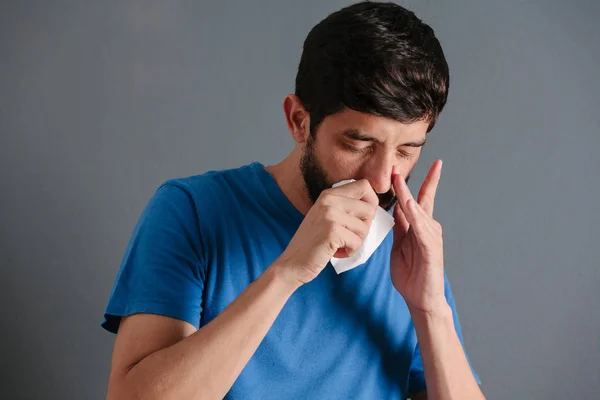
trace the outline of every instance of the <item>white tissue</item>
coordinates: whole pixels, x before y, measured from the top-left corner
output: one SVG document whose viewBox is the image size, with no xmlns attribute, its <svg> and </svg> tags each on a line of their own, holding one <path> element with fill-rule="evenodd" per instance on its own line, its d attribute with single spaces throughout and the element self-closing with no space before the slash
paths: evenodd
<svg viewBox="0 0 600 400">
<path fill-rule="evenodd" d="M 379 246 L 393 227 L 395 223 L 393 217 L 382 208 L 378 206 L 376 211 L 376 215 L 372 222 L 369 232 L 362 245 L 351 257 L 343 258 L 337 258 L 333 257 L 330 261 L 334 268 L 337 274 L 350 270 L 360 265 L 365 263 Z M 336 187 L 356 181 L 352 179 L 339 182 L 332 186 Z"/>
</svg>

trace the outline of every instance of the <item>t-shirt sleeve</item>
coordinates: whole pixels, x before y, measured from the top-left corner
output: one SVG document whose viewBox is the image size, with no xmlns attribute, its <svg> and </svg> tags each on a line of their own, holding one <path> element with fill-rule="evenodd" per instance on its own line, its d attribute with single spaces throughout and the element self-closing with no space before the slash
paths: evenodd
<svg viewBox="0 0 600 400">
<path fill-rule="evenodd" d="M 426 390 L 425 378 L 422 360 L 419 346 L 417 343 L 414 353 L 409 374 L 409 380 L 408 393 L 417 393 Z M 448 303 L 451 307 L 455 329 L 465 352 L 468 361 L 476 381 L 481 385 L 481 381 L 478 375 L 473 368 L 473 367 L 464 346 L 463 335 L 452 292 L 447 276 L 445 276 L 445 295 Z"/>
<path fill-rule="evenodd" d="M 186 185 L 175 180 L 163 183 L 157 190 L 144 209 L 133 231 L 120 266 L 105 312 L 101 326 L 110 332 L 117 333 L 121 317 L 137 313 L 148 313 L 162 315 L 186 321 L 198 328 L 202 309 L 202 295 L 204 286 L 205 270 L 197 212 L 192 196 Z"/>
</svg>

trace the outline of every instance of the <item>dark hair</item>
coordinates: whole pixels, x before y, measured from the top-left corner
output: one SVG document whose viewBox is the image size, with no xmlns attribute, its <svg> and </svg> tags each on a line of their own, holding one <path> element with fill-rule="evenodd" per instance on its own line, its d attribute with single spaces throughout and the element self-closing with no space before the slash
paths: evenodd
<svg viewBox="0 0 600 400">
<path fill-rule="evenodd" d="M 372 2 L 368 1 L 351 5 L 331 14 L 315 26 L 309 33 L 305 41 L 296 79 L 295 93 L 303 103 L 311 118 L 310 130 L 312 135 L 326 116 L 336 113 L 345 107 L 361 112 L 387 117 L 405 123 L 423 120 L 429 122 L 428 132 L 432 129 L 447 100 L 449 84 L 449 70 L 440 44 L 431 27 L 424 23 L 412 12 L 394 3 Z"/>
</svg>

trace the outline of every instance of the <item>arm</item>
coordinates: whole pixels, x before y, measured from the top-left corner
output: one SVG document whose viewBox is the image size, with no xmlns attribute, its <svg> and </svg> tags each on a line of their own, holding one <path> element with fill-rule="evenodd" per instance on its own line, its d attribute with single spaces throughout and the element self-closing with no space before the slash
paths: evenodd
<svg viewBox="0 0 600 400">
<path fill-rule="evenodd" d="M 419 192 L 418 202 L 414 200 L 404 179 L 398 175 L 394 177 L 394 188 L 399 200 L 394 210 L 395 225 L 394 230 L 394 242 L 390 258 L 390 271 L 393 284 L 405 299 L 412 317 L 419 344 L 427 389 L 427 398 L 431 400 L 482 400 L 484 397 L 474 377 L 456 331 L 451 308 L 445 296 L 445 288 L 442 226 L 433 217 L 434 200 L 441 173 L 442 161 L 436 161 L 430 170 Z"/>
<path fill-rule="evenodd" d="M 194 314 L 184 312 L 175 306 L 170 316 L 185 315 L 187 321 L 154 315 L 148 311 L 124 317 L 117 333 L 107 399 L 214 399 L 223 398 L 252 356 L 289 298 L 299 286 L 310 281 L 320 273 L 334 254 L 351 255 L 361 246 L 375 213 L 378 198 L 366 180 L 325 191 L 311 208 L 283 254 L 255 281 L 212 321 L 197 331 L 190 323 Z M 149 208 L 134 240 L 137 253 L 127 259 L 123 281 L 115 286 L 123 301 L 115 301 L 111 315 L 131 315 L 130 310 L 122 304 L 131 304 L 135 294 L 149 304 L 156 303 L 155 298 L 167 298 L 174 305 L 182 303 L 189 309 L 199 302 L 201 284 L 195 278 L 192 267 L 201 261 L 194 258 L 187 239 L 196 231 L 182 223 L 190 220 L 173 201 L 173 197 L 181 194 L 177 191 L 169 196 L 165 194 Z M 165 220 L 169 221 L 174 213 L 178 217 L 172 225 L 165 226 Z M 180 262 L 180 258 L 189 258 L 191 266 Z M 163 279 L 167 274 L 173 278 L 169 283 Z"/>
<path fill-rule="evenodd" d="M 438 400 L 463 399 L 485 399 L 474 377 L 455 329 L 451 308 L 447 304 L 432 312 L 424 312 L 416 310 L 410 310 L 419 343 L 427 387 L 427 394 L 424 399 Z M 421 398 L 415 396 L 415 400 Z"/>
<path fill-rule="evenodd" d="M 107 400 L 123 399 L 216 399 L 224 397 L 268 331 L 287 300 L 298 286 L 293 280 L 287 279 L 280 273 L 285 266 L 274 263 L 215 319 L 197 331 L 188 323 L 166 317 L 149 314 L 137 314 L 124 318 L 118 333 L 114 349 Z"/>
</svg>

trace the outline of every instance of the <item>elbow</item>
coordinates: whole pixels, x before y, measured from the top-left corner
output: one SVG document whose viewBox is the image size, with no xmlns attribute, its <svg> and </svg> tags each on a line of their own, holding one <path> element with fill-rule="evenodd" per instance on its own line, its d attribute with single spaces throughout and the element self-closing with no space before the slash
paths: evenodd
<svg viewBox="0 0 600 400">
<path fill-rule="evenodd" d="M 152 395 L 155 391 L 147 384 L 144 390 L 144 385 L 137 385 L 128 374 L 129 370 L 121 374 L 111 374 L 109 379 L 106 400 L 126 400 L 149 399 L 159 398 Z"/>
</svg>

